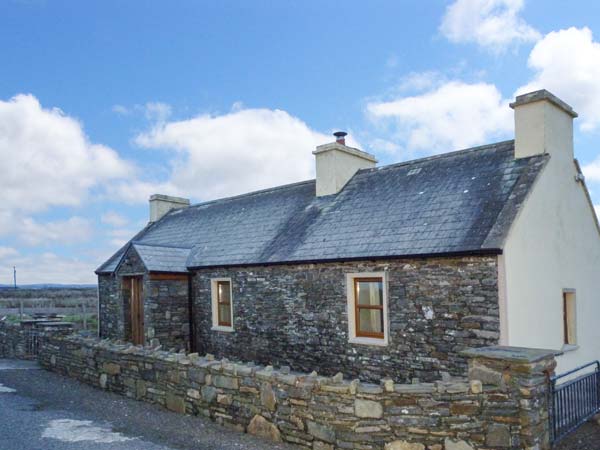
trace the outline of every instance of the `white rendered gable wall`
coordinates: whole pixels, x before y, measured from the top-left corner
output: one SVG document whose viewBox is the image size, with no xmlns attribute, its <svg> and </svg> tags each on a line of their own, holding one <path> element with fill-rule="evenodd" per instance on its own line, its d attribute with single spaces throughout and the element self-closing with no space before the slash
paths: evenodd
<svg viewBox="0 0 600 450">
<path fill-rule="evenodd" d="M 593 360 L 600 359 L 600 235 L 592 206 L 589 201 L 583 183 L 576 181 L 578 170 L 573 158 L 573 117 L 551 102 L 543 100 L 515 106 L 516 134 L 516 156 L 525 156 L 544 152 L 550 154 L 550 159 L 537 180 L 510 230 L 500 261 L 500 288 L 502 343 L 510 345 L 561 350 L 564 344 L 563 327 L 563 289 L 575 289 L 576 295 L 578 348 L 567 352 L 558 358 L 557 372 L 562 372 Z"/>
</svg>

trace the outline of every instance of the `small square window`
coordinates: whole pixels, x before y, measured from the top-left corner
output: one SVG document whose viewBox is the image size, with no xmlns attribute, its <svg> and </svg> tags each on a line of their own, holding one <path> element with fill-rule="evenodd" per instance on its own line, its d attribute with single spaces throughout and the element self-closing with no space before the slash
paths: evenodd
<svg viewBox="0 0 600 450">
<path fill-rule="evenodd" d="M 564 345 L 577 345 L 576 309 L 576 296 L 574 290 L 565 290 L 563 293 L 563 329 Z"/>
<path fill-rule="evenodd" d="M 212 310 L 213 324 L 213 329 L 221 331 L 233 331 L 233 307 L 231 281 L 230 279 L 212 279 L 211 284 Z"/>
</svg>

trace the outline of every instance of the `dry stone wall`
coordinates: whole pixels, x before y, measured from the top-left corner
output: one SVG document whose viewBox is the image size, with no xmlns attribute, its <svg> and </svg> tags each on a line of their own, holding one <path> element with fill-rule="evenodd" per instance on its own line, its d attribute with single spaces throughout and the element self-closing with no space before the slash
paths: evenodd
<svg viewBox="0 0 600 450">
<path fill-rule="evenodd" d="M 26 345 L 25 330 L 18 325 L 2 322 L 0 325 L 0 358 L 23 358 L 27 356 Z"/>
<path fill-rule="evenodd" d="M 409 383 L 414 377 L 426 382 L 440 379 L 444 372 L 457 376 L 466 374 L 466 360 L 459 354 L 464 348 L 497 345 L 499 338 L 499 307 L 497 283 L 497 258 L 493 256 L 404 259 L 357 262 L 204 269 L 195 271 L 193 286 L 197 349 L 201 352 L 234 359 L 249 359 L 265 364 L 288 365 L 298 371 L 317 371 L 331 376 L 341 371 L 347 376 L 373 382 L 387 376 Z M 384 347 L 348 343 L 348 326 L 346 273 L 386 272 L 388 280 L 389 345 Z M 232 279 L 234 332 L 212 330 L 211 295 L 211 278 L 224 278 Z"/>
<path fill-rule="evenodd" d="M 161 405 L 171 411 L 204 416 L 226 426 L 277 441 L 284 441 L 315 450 L 349 449 L 426 450 L 453 450 L 548 449 L 547 378 L 555 368 L 553 354 L 547 352 L 495 347 L 474 351 L 465 355 L 469 360 L 469 378 L 452 378 L 432 383 L 398 384 L 386 378 L 376 385 L 343 379 L 341 373 L 331 377 L 292 372 L 288 367 L 277 368 L 215 359 L 212 355 L 173 353 L 77 337 L 47 339 L 40 360 L 44 367 L 101 388 L 140 400 Z"/>
<path fill-rule="evenodd" d="M 67 324 L 57 327 L 46 327 L 42 326 L 33 328 L 33 325 L 27 326 L 5 322 L 0 322 L 0 358 L 34 359 L 42 344 L 41 340 L 51 335 L 64 335 L 72 333 L 72 328 Z"/>
</svg>

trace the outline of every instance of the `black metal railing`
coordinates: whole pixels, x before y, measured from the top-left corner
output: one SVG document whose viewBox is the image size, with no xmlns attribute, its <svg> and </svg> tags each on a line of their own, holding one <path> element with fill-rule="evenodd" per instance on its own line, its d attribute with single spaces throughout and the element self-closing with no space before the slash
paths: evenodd
<svg viewBox="0 0 600 450">
<path fill-rule="evenodd" d="M 556 443 L 588 420 L 600 411 L 600 362 L 595 361 L 554 377 L 550 378 L 550 412 L 549 416 L 550 422 L 551 442 Z M 586 370 L 591 370 L 578 376 L 575 375 Z"/>
</svg>

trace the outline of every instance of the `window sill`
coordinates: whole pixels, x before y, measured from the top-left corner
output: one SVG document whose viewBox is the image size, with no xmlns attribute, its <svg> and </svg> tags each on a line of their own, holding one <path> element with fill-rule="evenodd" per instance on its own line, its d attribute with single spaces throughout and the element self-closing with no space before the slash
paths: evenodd
<svg viewBox="0 0 600 450">
<path fill-rule="evenodd" d="M 579 345 L 567 344 L 565 344 L 561 349 L 562 352 L 565 353 L 571 352 L 575 351 L 579 349 Z"/>
<path fill-rule="evenodd" d="M 219 326 L 214 326 L 210 329 L 214 331 L 229 332 L 234 332 L 234 328 L 233 327 Z"/>
<path fill-rule="evenodd" d="M 372 338 L 364 337 L 353 337 L 349 339 L 349 343 L 354 344 L 362 345 L 379 346 L 387 346 L 388 344 L 387 340 L 385 339 Z"/>
</svg>

